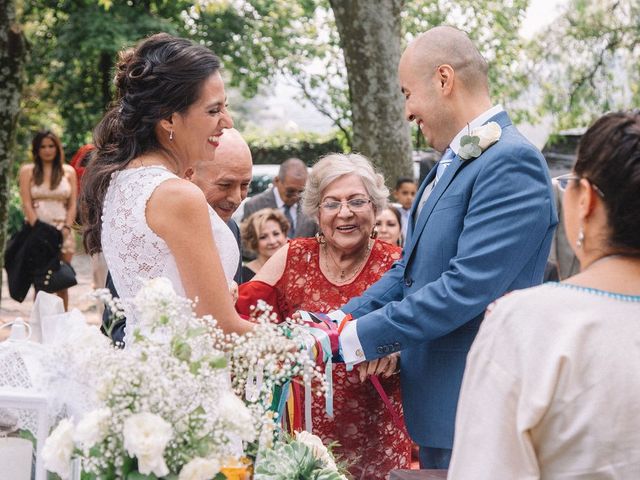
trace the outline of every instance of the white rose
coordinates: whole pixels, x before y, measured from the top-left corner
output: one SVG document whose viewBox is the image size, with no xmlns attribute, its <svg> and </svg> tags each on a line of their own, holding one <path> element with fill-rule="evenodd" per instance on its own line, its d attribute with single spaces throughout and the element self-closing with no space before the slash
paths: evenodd
<svg viewBox="0 0 640 480">
<path fill-rule="evenodd" d="M 73 423 L 68 419 L 63 419 L 45 441 L 42 454 L 43 461 L 46 469 L 57 474 L 64 480 L 70 477 L 70 463 L 74 447 L 73 436 Z"/>
<path fill-rule="evenodd" d="M 169 472 L 163 457 L 166 446 L 171 439 L 173 434 L 171 425 L 159 416 L 151 413 L 144 412 L 132 415 L 125 420 L 123 428 L 124 446 L 128 453 L 138 459 L 138 471 L 145 475 L 152 473 L 159 477 L 166 476 Z"/>
<path fill-rule="evenodd" d="M 214 459 L 194 458 L 182 468 L 178 476 L 178 480 L 209 480 L 216 476 L 220 469 L 220 463 Z"/>
<path fill-rule="evenodd" d="M 296 432 L 296 440 L 309 448 L 316 459 L 320 460 L 324 463 L 325 467 L 337 470 L 337 467 L 332 457 L 327 448 L 319 437 L 306 431 Z"/>
<path fill-rule="evenodd" d="M 251 441 L 255 439 L 256 434 L 253 416 L 242 400 L 233 393 L 229 391 L 222 394 L 218 404 L 219 412 L 221 417 L 231 431 L 238 434 L 243 441 Z"/>
<path fill-rule="evenodd" d="M 85 415 L 76 427 L 73 437 L 74 441 L 81 445 L 85 449 L 89 449 L 104 439 L 108 428 L 108 422 L 111 416 L 111 410 L 108 408 L 103 408 L 101 409 L 95 410 Z"/>
<path fill-rule="evenodd" d="M 165 277 L 158 277 L 150 280 L 145 283 L 140 291 L 138 295 L 142 295 L 154 297 L 158 296 L 165 298 L 173 298 L 177 295 L 170 280 Z"/>
<path fill-rule="evenodd" d="M 480 149 L 484 152 L 487 148 L 495 143 L 500 139 L 502 130 L 500 126 L 495 122 L 490 122 L 475 129 L 471 132 L 471 136 L 475 136 L 479 137 L 479 144 Z"/>
</svg>

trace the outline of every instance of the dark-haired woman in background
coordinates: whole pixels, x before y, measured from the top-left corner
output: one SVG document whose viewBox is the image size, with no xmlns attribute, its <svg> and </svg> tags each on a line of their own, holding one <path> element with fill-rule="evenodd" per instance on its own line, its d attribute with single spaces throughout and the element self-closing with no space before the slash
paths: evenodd
<svg viewBox="0 0 640 480">
<path fill-rule="evenodd" d="M 75 238 L 71 229 L 76 216 L 77 186 L 76 174 L 72 167 L 64 163 L 64 152 L 59 138 L 50 131 L 41 131 L 36 134 L 32 142 L 32 151 L 33 163 L 22 166 L 19 173 L 19 188 L 26 222 L 33 226 L 37 220 L 53 225 L 62 232 L 63 242 L 61 253 L 61 259 L 70 264 L 75 248 Z M 64 289 L 55 293 L 63 299 L 65 310 L 68 306 L 68 290 Z"/>
<path fill-rule="evenodd" d="M 238 247 L 233 233 L 208 204 L 202 191 L 194 184 L 180 177 L 199 160 L 212 159 L 223 131 L 234 126 L 226 105 L 226 97 L 218 58 L 206 48 L 190 41 L 165 34 L 156 34 L 144 40 L 134 49 L 122 53 L 117 67 L 115 104 L 98 125 L 94 133 L 95 154 L 85 173 L 82 194 L 84 241 L 88 253 L 93 254 L 103 251 L 116 288 L 124 304 L 129 334 L 137 325 L 137 316 L 129 301 L 137 294 L 146 279 L 167 277 L 178 294 L 198 300 L 194 311 L 199 315 L 212 314 L 224 331 L 242 333 L 251 329 L 251 324 L 241 319 L 235 311 L 228 288 L 219 288 L 231 284 L 239 259 Z"/>
<path fill-rule="evenodd" d="M 551 283 L 507 295 L 490 308 L 468 357 L 457 414 L 454 449 L 448 479 L 640 479 L 640 284 L 640 112 L 607 114 L 596 121 L 582 137 L 573 172 L 557 179 L 564 187 L 564 222 L 569 241 L 581 265 L 581 272 L 560 283 Z"/>
</svg>

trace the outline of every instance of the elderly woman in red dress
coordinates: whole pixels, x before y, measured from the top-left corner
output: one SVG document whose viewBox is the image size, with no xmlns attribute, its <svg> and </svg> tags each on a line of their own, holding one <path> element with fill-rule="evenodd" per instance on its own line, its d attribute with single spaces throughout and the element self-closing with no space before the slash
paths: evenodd
<svg viewBox="0 0 640 480">
<path fill-rule="evenodd" d="M 332 154 L 320 160 L 312 169 L 308 178 L 303 199 L 303 211 L 319 223 L 319 232 L 315 238 L 299 238 L 291 241 L 270 258 L 253 280 L 241 286 L 238 310 L 245 314 L 259 298 L 270 299 L 280 319 L 289 317 L 298 310 L 327 313 L 341 307 L 353 297 L 360 295 L 381 277 L 401 255 L 400 248 L 375 239 L 376 213 L 384 210 L 388 193 L 383 177 L 375 172 L 370 162 L 361 155 Z M 334 417 L 326 415 L 324 398 L 314 397 L 312 405 L 313 431 L 325 442 L 339 442 L 336 453 L 352 463 L 350 473 L 357 479 L 385 479 L 390 470 L 409 467 L 411 443 L 371 383 L 362 381 L 357 370 L 347 371 L 344 362 L 333 366 Z M 391 361 L 381 376 L 381 383 L 395 411 L 401 416 L 400 386 L 395 361 Z"/>
</svg>

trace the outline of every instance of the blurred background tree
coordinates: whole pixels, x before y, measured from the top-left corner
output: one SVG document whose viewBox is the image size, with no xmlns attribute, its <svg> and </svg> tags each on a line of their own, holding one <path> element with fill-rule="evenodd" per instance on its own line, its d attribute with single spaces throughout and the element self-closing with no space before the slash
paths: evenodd
<svg viewBox="0 0 640 480">
<path fill-rule="evenodd" d="M 636 0 L 571 0 L 565 5 L 563 13 L 552 23 L 540 32 L 526 47 L 529 54 L 525 68 L 539 100 L 537 111 L 538 116 L 552 114 L 555 130 L 587 126 L 597 116 L 612 110 L 637 108 L 640 104 L 640 3 Z"/>
<path fill-rule="evenodd" d="M 11 196 L 10 187 L 13 176 L 13 166 L 15 162 L 14 148 L 20 104 L 25 56 L 25 46 L 22 30 L 16 18 L 16 6 L 14 0 L 0 0 L 0 86 L 0 139 L 0 251 L 4 252 Z M 0 271 L 4 265 L 4 254 L 0 259 Z M 0 274 L 0 291 L 2 287 L 2 278 Z"/>
</svg>

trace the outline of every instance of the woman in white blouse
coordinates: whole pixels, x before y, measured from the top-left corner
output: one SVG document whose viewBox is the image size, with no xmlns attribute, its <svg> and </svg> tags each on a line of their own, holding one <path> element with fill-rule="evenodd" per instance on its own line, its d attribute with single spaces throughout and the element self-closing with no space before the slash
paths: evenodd
<svg viewBox="0 0 640 480">
<path fill-rule="evenodd" d="M 448 478 L 469 480 L 590 479 L 640 479 L 640 112 L 612 113 L 600 118 L 582 137 L 573 172 L 558 179 L 565 188 L 564 220 L 568 237 L 581 264 L 581 272 L 560 283 L 551 283 L 506 295 L 490 308 L 469 355 L 458 406 L 453 454 Z"/>
</svg>

